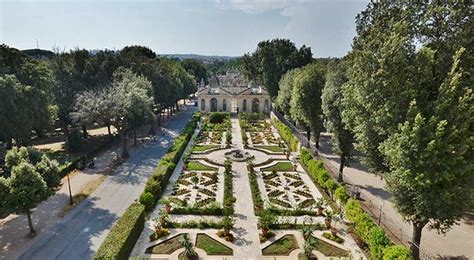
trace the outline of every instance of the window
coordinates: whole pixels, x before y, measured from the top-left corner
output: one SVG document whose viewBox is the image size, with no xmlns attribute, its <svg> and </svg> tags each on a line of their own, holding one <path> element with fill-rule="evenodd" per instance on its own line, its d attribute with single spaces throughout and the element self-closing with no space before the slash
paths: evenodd
<svg viewBox="0 0 474 260">
<path fill-rule="evenodd" d="M 205 103 L 205 99 L 201 99 L 201 111 L 205 111 L 206 107 Z"/>
<path fill-rule="evenodd" d="M 243 104 L 242 108 L 243 112 L 246 112 L 247 110 L 247 100 L 245 99 L 243 100 Z"/>
</svg>

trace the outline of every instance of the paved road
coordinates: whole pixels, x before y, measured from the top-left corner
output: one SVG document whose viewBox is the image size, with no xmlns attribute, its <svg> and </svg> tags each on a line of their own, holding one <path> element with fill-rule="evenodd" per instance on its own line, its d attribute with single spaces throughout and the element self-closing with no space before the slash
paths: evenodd
<svg viewBox="0 0 474 260">
<path fill-rule="evenodd" d="M 397 239 L 403 241 L 406 245 L 411 238 L 412 229 L 411 225 L 403 220 L 401 216 L 396 210 L 393 204 L 390 200 L 391 196 L 385 189 L 385 182 L 381 178 L 369 173 L 360 163 L 356 162 L 349 167 L 346 167 L 344 171 L 346 182 L 361 188 L 361 196 L 365 204 L 373 211 L 374 215 L 381 217 L 381 222 L 384 227 L 388 228 Z M 474 220 L 462 219 L 460 225 L 456 225 L 445 235 L 439 235 L 435 230 L 429 230 L 427 226 L 423 230 L 421 245 L 422 253 L 427 254 L 421 257 L 426 260 L 431 256 L 439 255 L 446 257 L 462 257 L 459 259 L 474 259 Z M 323 134 L 321 138 L 320 148 L 321 156 L 326 157 L 336 173 L 339 166 L 339 158 L 331 152 L 331 135 Z"/>
<path fill-rule="evenodd" d="M 19 258 L 22 259 L 91 259 L 101 243 L 105 238 L 113 224 L 131 203 L 138 198 L 144 187 L 145 182 L 151 174 L 158 161 L 166 151 L 173 139 L 186 124 L 195 108 L 190 107 L 181 114 L 174 117 L 167 122 L 157 140 L 144 145 L 131 153 L 130 158 L 117 169 L 115 174 L 107 178 L 91 196 L 80 204 L 48 232 L 44 233 L 40 239 Z"/>
</svg>

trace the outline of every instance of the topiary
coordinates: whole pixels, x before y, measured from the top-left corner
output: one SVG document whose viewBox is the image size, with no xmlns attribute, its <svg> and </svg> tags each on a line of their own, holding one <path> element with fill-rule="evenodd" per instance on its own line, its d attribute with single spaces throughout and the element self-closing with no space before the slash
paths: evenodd
<svg viewBox="0 0 474 260">
<path fill-rule="evenodd" d="M 145 206 L 145 210 L 147 211 L 151 211 L 153 209 L 154 203 L 154 196 L 149 192 L 143 192 L 140 196 L 139 200 L 141 204 L 142 204 Z"/>
</svg>

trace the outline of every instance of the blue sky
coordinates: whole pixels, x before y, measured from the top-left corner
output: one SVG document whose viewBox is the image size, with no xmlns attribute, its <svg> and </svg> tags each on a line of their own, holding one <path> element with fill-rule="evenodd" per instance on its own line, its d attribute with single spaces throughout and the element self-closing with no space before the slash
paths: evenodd
<svg viewBox="0 0 474 260">
<path fill-rule="evenodd" d="M 146 45 L 158 53 L 188 53 L 237 56 L 255 50 L 257 43 L 262 40 L 276 38 L 288 38 L 300 46 L 304 44 L 311 47 L 316 57 L 341 57 L 350 49 L 352 39 L 355 34 L 355 16 L 366 7 L 367 1 L 357 0 L 220 0 L 114 1 L 99 0 L 93 1 L 80 1 L 66 0 L 62 1 L 40 0 L 17 1 L 0 0 L 0 42 L 20 49 L 35 48 L 37 39 L 41 49 L 51 49 L 55 46 L 67 50 L 78 47 L 88 49 L 119 49 L 128 45 Z"/>
</svg>

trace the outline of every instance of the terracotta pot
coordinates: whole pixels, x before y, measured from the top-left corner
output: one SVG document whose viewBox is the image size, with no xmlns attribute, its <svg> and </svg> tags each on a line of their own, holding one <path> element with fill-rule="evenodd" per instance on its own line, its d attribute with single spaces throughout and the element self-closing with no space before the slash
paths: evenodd
<svg viewBox="0 0 474 260">
<path fill-rule="evenodd" d="M 230 232 L 230 229 L 224 229 L 224 232 L 225 236 L 228 236 Z"/>
<path fill-rule="evenodd" d="M 169 213 L 170 213 L 171 209 L 171 205 L 170 204 L 166 204 L 165 207 L 166 212 Z"/>
<path fill-rule="evenodd" d="M 155 226 L 155 231 L 158 235 L 161 231 L 161 226 Z"/>
<path fill-rule="evenodd" d="M 296 171 L 297 169 L 297 165 L 295 163 L 293 166 L 293 171 Z"/>
<path fill-rule="evenodd" d="M 318 213 L 319 215 L 323 215 L 324 208 L 320 207 L 322 208 L 318 208 Z"/>
<path fill-rule="evenodd" d="M 328 229 L 331 228 L 331 222 L 333 222 L 329 219 L 325 219 L 325 224 Z"/>
<path fill-rule="evenodd" d="M 333 237 L 336 237 L 337 233 L 337 229 L 334 227 L 331 228 L 331 233 Z"/>
<path fill-rule="evenodd" d="M 262 234 L 265 238 L 266 237 L 269 231 L 269 229 L 267 228 L 262 228 L 261 231 L 262 229 Z"/>
</svg>

